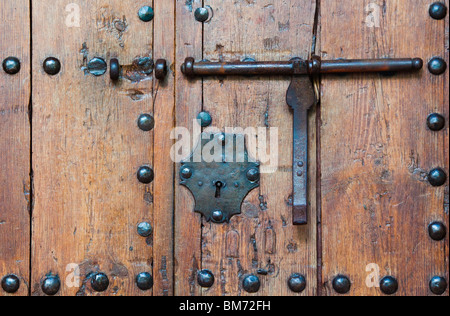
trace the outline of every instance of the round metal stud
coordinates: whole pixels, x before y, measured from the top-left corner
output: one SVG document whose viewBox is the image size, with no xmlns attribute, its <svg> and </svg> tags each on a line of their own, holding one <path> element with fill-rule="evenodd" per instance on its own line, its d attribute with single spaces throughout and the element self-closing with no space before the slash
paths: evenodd
<svg viewBox="0 0 450 316">
<path fill-rule="evenodd" d="M 167 61 L 164 59 L 158 59 L 155 64 L 155 77 L 159 80 L 164 80 L 167 75 L 168 71 Z"/>
<path fill-rule="evenodd" d="M 143 291 L 147 291 L 151 289 L 152 289 L 154 282 L 153 283 L 153 278 L 151 274 L 146 272 L 144 272 L 137 275 L 136 280 L 136 284 L 139 289 Z"/>
<path fill-rule="evenodd" d="M 196 21 L 201 22 L 201 23 L 206 22 L 209 18 L 209 12 L 207 8 L 197 8 L 194 14 Z"/>
<path fill-rule="evenodd" d="M 214 211 L 212 215 L 212 219 L 216 222 L 222 222 L 223 220 L 223 216 L 224 218 L 223 212 L 221 210 L 217 210 L 215 211 Z"/>
<path fill-rule="evenodd" d="M 188 179 L 192 177 L 193 173 L 192 169 L 187 167 L 186 167 L 181 170 L 181 177 L 184 179 Z"/>
<path fill-rule="evenodd" d="M 4 277 L 1 282 L 2 289 L 7 293 L 11 294 L 15 293 L 19 290 L 20 286 L 20 281 L 18 277 L 14 275 L 8 275 Z"/>
<path fill-rule="evenodd" d="M 445 127 L 446 123 L 445 118 L 441 115 L 437 113 L 432 113 L 434 114 L 430 114 L 427 119 L 427 124 L 430 130 L 435 131 L 439 131 L 443 129 Z"/>
<path fill-rule="evenodd" d="M 146 222 L 141 222 L 143 223 L 139 223 L 137 227 L 137 231 L 140 236 L 145 238 L 149 237 L 153 233 L 153 229 L 150 223 Z"/>
<path fill-rule="evenodd" d="M 154 129 L 155 125 L 155 121 L 153 116 L 149 114 L 143 114 L 139 116 L 138 121 L 138 127 L 143 131 L 148 132 Z"/>
<path fill-rule="evenodd" d="M 302 275 L 298 274 L 294 274 L 289 278 L 288 283 L 288 285 L 291 291 L 295 293 L 299 293 L 303 292 L 306 288 L 307 282 L 306 283 L 306 278 Z"/>
<path fill-rule="evenodd" d="M 6 73 L 10 75 L 14 75 L 20 72 L 21 66 L 20 60 L 18 58 L 14 57 L 7 57 L 3 62 L 3 69 Z"/>
<path fill-rule="evenodd" d="M 338 276 L 334 279 L 332 284 L 335 291 L 340 294 L 346 294 L 350 291 L 351 287 L 351 283 L 348 277 L 340 275 L 341 276 Z"/>
<path fill-rule="evenodd" d="M 387 295 L 391 295 L 395 294 L 398 290 L 398 281 L 393 277 L 391 276 L 387 276 L 383 278 L 380 283 L 380 288 L 383 293 Z"/>
<path fill-rule="evenodd" d="M 42 283 L 42 286 L 41 286 L 43 293 L 49 296 L 53 296 L 57 294 L 59 291 L 61 286 L 61 282 L 59 277 L 57 276 L 47 276 Z"/>
<path fill-rule="evenodd" d="M 207 127 L 211 125 L 212 123 L 212 118 L 210 114 L 211 113 L 205 112 L 200 112 L 198 116 L 197 115 L 197 120 L 201 121 L 200 122 L 201 127 Z"/>
<path fill-rule="evenodd" d="M 53 76 L 57 74 L 61 71 L 61 65 L 60 61 L 56 58 L 52 57 L 50 57 L 46 59 L 43 64 L 44 71 L 49 75 Z"/>
<path fill-rule="evenodd" d="M 154 16 L 154 11 L 152 7 L 148 6 L 145 6 L 141 7 L 138 13 L 138 15 L 141 21 L 145 22 L 149 22 L 153 20 Z"/>
<path fill-rule="evenodd" d="M 251 168 L 247 173 L 247 179 L 252 182 L 255 182 L 259 180 L 260 175 L 259 170 L 255 168 Z"/>
<path fill-rule="evenodd" d="M 441 222 L 434 222 L 430 224 L 428 228 L 429 234 L 432 239 L 436 241 L 441 241 L 445 238 L 447 233 L 446 226 Z"/>
<path fill-rule="evenodd" d="M 444 185 L 445 184 L 447 180 L 447 176 L 445 172 L 441 168 L 437 168 L 432 170 L 431 170 L 428 176 L 428 179 L 431 185 L 435 187 L 439 187 Z"/>
<path fill-rule="evenodd" d="M 211 271 L 207 270 L 201 270 L 203 271 L 199 271 L 197 275 L 197 280 L 199 285 L 204 288 L 210 288 L 214 285 L 215 279 L 214 275 Z"/>
<path fill-rule="evenodd" d="M 246 292 L 251 293 L 257 293 L 259 290 L 261 285 L 260 280 L 257 276 L 253 275 L 249 275 L 245 277 L 243 281 L 243 288 Z"/>
<path fill-rule="evenodd" d="M 145 184 L 150 184 L 154 179 L 154 174 L 153 169 L 147 166 L 141 166 L 143 167 L 139 168 L 137 175 L 138 180 L 142 183 Z"/>
<path fill-rule="evenodd" d="M 432 18 L 436 20 L 441 20 L 445 18 L 447 14 L 447 7 L 444 3 L 440 2 L 436 2 L 432 4 L 429 9 L 429 13 Z"/>
<path fill-rule="evenodd" d="M 445 73 L 447 69 L 447 64 L 445 60 L 443 58 L 439 57 L 434 57 L 429 61 L 428 68 L 431 74 L 432 73 L 434 75 L 441 75 Z"/>
<path fill-rule="evenodd" d="M 119 80 L 120 76 L 120 67 L 119 60 L 116 58 L 114 58 L 110 60 L 110 76 L 111 80 L 115 81 Z"/>
<path fill-rule="evenodd" d="M 106 274 L 102 273 L 97 273 L 92 277 L 91 282 L 92 289 L 97 292 L 102 292 L 106 291 L 109 286 L 109 280 Z"/>
<path fill-rule="evenodd" d="M 430 287 L 431 292 L 436 295 L 442 295 L 446 292 L 447 288 L 448 285 L 446 279 L 442 277 L 436 276 L 432 278 L 429 285 Z"/>
<path fill-rule="evenodd" d="M 105 60 L 101 58 L 97 57 L 95 57 L 88 63 L 87 68 L 87 69 L 89 72 L 91 74 L 98 77 L 104 75 L 107 71 L 107 64 Z"/>
</svg>

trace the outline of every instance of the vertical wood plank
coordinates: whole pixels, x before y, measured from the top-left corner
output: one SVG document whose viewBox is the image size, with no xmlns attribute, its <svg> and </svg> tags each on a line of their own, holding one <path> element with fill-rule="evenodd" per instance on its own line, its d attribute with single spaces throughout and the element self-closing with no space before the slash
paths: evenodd
<svg viewBox="0 0 450 316">
<path fill-rule="evenodd" d="M 21 285 L 16 295 L 27 295 L 29 286 L 30 223 L 31 199 L 30 170 L 30 131 L 29 112 L 30 90 L 30 15 L 29 0 L 6 0 L 0 2 L 0 63 L 9 57 L 15 57 L 19 59 L 21 64 L 20 72 L 12 76 L 0 69 L 0 207 L 0 282 L 3 277 L 12 274 L 19 278 Z M 0 296 L 8 295 L 0 286 Z"/>
<path fill-rule="evenodd" d="M 194 121 L 202 108 L 202 80 L 187 80 L 179 69 L 187 56 L 202 56 L 202 24 L 196 21 L 194 17 L 195 9 L 202 6 L 202 0 L 176 0 L 176 61 L 174 65 L 176 89 L 176 127 L 185 128 L 193 135 L 194 129 Z M 185 188 L 179 185 L 179 171 L 180 164 L 176 164 L 175 175 L 175 203 L 176 207 L 175 218 L 175 296 L 197 296 L 201 294 L 197 281 L 197 273 L 201 266 L 201 226 L 200 215 L 193 213 L 194 205 L 191 193 Z"/>
<path fill-rule="evenodd" d="M 249 274 L 258 274 L 262 284 L 260 291 L 254 295 L 292 295 L 286 284 L 292 272 L 307 275 L 308 287 L 304 294 L 314 295 L 316 286 L 316 248 L 315 177 L 315 164 L 311 164 L 310 179 L 311 192 L 310 225 L 303 227 L 293 227 L 290 200 L 292 193 L 292 116 L 286 103 L 286 93 L 290 78 L 227 78 L 204 80 L 204 108 L 212 114 L 214 125 L 223 131 L 227 127 L 264 127 L 268 131 L 272 128 L 278 128 L 279 166 L 275 173 L 261 175 L 261 188 L 250 193 L 243 205 L 242 215 L 233 217 L 230 224 L 218 225 L 204 222 L 202 246 L 202 268 L 211 270 L 215 274 L 217 282 L 212 288 L 202 291 L 206 295 L 250 295 L 241 288 L 244 277 Z M 228 1 L 206 0 L 204 5 L 209 5 L 215 13 L 210 22 L 205 24 L 204 39 L 204 58 L 213 61 L 223 61 L 242 60 L 249 57 L 258 60 L 288 60 L 294 57 L 308 58 L 312 44 L 316 1 L 307 0 L 261 1 Z M 315 136 L 314 113 L 311 113 L 310 125 L 311 139 Z M 315 152 L 315 141 L 311 141 L 310 150 Z M 312 153 L 311 162 L 316 157 Z"/>
<path fill-rule="evenodd" d="M 174 87 L 174 77 L 173 66 L 175 62 L 175 1 L 155 0 L 154 5 L 155 13 L 154 44 L 154 52 L 155 58 L 165 58 L 170 67 L 166 80 L 162 81 L 154 80 L 154 90 L 155 134 L 154 139 L 155 149 L 154 154 L 155 180 L 154 193 L 155 197 L 154 216 L 154 276 L 155 282 L 154 295 L 173 295 L 174 291 L 173 286 L 173 244 L 174 224 L 173 220 L 174 212 L 174 165 L 170 158 L 170 153 L 173 143 L 170 136 L 171 132 L 174 127 L 175 104 Z"/>
<path fill-rule="evenodd" d="M 445 133 L 430 132 L 426 125 L 426 117 L 433 112 L 448 113 L 448 101 L 444 101 L 445 76 L 435 77 L 425 69 L 419 74 L 398 74 L 390 78 L 378 75 L 330 76 L 322 78 L 322 167 L 323 258 L 324 262 L 323 279 L 326 294 L 333 295 L 332 282 L 337 273 L 347 275 L 352 281 L 351 295 L 382 295 L 378 285 L 370 275 L 378 266 L 381 278 L 389 274 L 399 280 L 399 295 L 430 295 L 428 283 L 433 275 L 446 275 L 448 270 L 445 257 L 448 241 L 436 242 L 429 239 L 427 227 L 434 220 L 449 222 L 445 209 L 448 186 L 433 188 L 426 180 L 426 175 L 432 168 L 445 165 L 449 161 L 443 155 L 448 152 L 448 142 L 444 145 Z M 340 2 L 323 0 L 321 15 L 321 41 L 322 57 L 327 59 L 348 58 L 420 57 L 427 61 L 434 56 L 446 56 L 445 21 L 437 21 L 430 18 L 427 10 L 432 1 L 350 1 Z"/>
<path fill-rule="evenodd" d="M 136 287 L 135 278 L 139 272 L 153 272 L 153 237 L 143 238 L 137 235 L 137 224 L 143 221 L 153 222 L 153 185 L 145 185 L 138 182 L 136 175 L 139 166 L 153 164 L 153 132 L 144 132 L 137 128 L 137 119 L 141 113 L 153 113 L 153 77 L 139 72 L 135 59 L 146 57 L 153 58 L 153 23 L 143 23 L 138 16 L 138 10 L 149 2 L 142 0 L 100 0 L 96 1 L 66 0 L 58 1 L 40 0 L 33 2 L 33 116 L 35 195 L 35 207 L 33 215 L 32 278 L 32 295 L 43 295 L 41 284 L 46 275 L 58 275 L 61 279 L 60 295 L 151 295 L 153 291 L 143 292 Z M 109 63 L 110 58 L 117 57 L 123 66 L 121 79 L 116 83 L 111 81 L 108 73 L 96 78 L 86 70 L 87 63 L 94 57 L 101 57 Z M 100 294 L 93 291 L 90 285 L 91 273 L 102 272 L 109 277 L 110 285 L 107 291 Z M 61 59 L 62 71 L 57 76 L 48 76 L 43 69 L 43 61 L 51 56 Z M 81 281 L 78 285 L 74 274 L 72 263 L 79 266 Z M 67 22 L 77 18 L 74 12 L 79 12 L 79 27 Z M 156 279 L 162 282 L 159 274 Z"/>
</svg>

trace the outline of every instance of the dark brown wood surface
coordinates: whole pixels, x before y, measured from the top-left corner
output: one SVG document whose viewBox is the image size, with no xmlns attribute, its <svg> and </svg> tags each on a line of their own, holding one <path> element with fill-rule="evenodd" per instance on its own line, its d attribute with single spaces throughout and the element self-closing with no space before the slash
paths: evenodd
<svg viewBox="0 0 450 316">
<path fill-rule="evenodd" d="M 333 295 L 332 280 L 338 274 L 348 275 L 352 282 L 351 295 L 382 295 L 378 287 L 367 287 L 366 280 L 374 264 L 379 267 L 380 277 L 390 275 L 398 279 L 399 285 L 398 295 L 429 295 L 429 281 L 434 275 L 444 276 L 448 274 L 448 240 L 437 242 L 430 239 L 427 228 L 430 223 L 437 220 L 448 224 L 448 184 L 438 188 L 432 187 L 426 180 L 426 175 L 432 168 L 443 167 L 448 171 L 448 128 L 443 132 L 432 132 L 427 127 L 426 118 L 432 112 L 445 113 L 448 123 L 448 93 L 444 93 L 448 74 L 438 77 L 431 75 L 426 68 L 418 74 L 398 74 L 390 78 L 379 75 L 329 76 L 322 79 L 321 126 L 321 190 L 323 245 L 323 278 L 324 294 Z M 427 62 L 434 56 L 448 57 L 448 28 L 445 21 L 437 21 L 430 18 L 427 10 L 432 1 L 346 1 L 347 5 L 334 1 L 321 1 L 321 56 L 328 59 L 348 58 L 421 57 Z M 379 20 L 372 24 L 366 22 L 370 12 L 379 13 Z"/>
<path fill-rule="evenodd" d="M 1 1 L 0 6 L 0 62 L 9 57 L 17 57 L 22 65 L 19 74 L 9 75 L 0 68 L 0 281 L 5 275 L 14 274 L 20 279 L 21 285 L 17 295 L 28 295 L 29 282 L 30 232 L 31 191 L 30 172 L 30 124 L 29 117 L 30 85 L 31 80 L 30 71 L 30 14 L 29 1 L 21 0 L 17 1 Z M 0 296 L 7 295 L 0 287 Z"/>
</svg>

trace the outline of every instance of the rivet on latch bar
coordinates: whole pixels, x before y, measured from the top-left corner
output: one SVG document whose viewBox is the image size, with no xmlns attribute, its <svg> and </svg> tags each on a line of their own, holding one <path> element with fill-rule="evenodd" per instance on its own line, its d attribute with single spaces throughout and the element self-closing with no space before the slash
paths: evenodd
<svg viewBox="0 0 450 316">
<path fill-rule="evenodd" d="M 154 66 L 155 78 L 162 81 L 166 78 L 168 71 L 167 61 L 164 59 L 158 59 Z M 112 58 L 110 61 L 110 77 L 112 81 L 116 81 L 120 79 L 121 67 L 118 58 Z M 88 70 L 95 75 L 101 75 L 105 73 L 107 68 L 106 64 L 98 60 L 95 60 L 95 64 L 92 64 L 94 60 L 88 65 Z M 96 72 L 91 72 L 90 68 L 96 69 Z"/>
</svg>

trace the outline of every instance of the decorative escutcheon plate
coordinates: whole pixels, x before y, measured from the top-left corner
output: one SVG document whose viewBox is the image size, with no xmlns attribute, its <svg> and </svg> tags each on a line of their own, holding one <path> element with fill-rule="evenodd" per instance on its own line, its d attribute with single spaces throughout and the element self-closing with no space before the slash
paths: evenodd
<svg viewBox="0 0 450 316">
<path fill-rule="evenodd" d="M 195 202 L 195 212 L 201 213 L 208 222 L 221 223 L 229 222 L 233 216 L 241 213 L 241 206 L 246 196 L 254 189 L 259 187 L 260 171 L 260 164 L 249 157 L 244 135 L 203 133 L 199 142 L 190 157 L 181 163 L 180 174 L 180 184 L 188 188 L 194 196 Z"/>
</svg>

